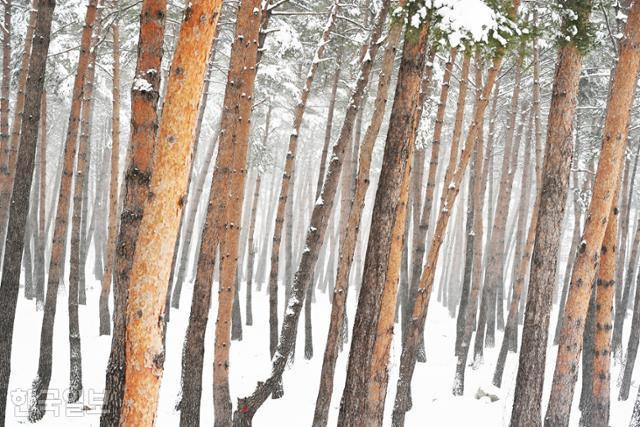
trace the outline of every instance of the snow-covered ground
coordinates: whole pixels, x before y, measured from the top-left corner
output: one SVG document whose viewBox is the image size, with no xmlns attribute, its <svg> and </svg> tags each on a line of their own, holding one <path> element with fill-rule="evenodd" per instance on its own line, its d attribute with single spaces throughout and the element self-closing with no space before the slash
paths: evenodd
<svg viewBox="0 0 640 427">
<path fill-rule="evenodd" d="M 507 360 L 502 389 L 497 389 L 490 384 L 499 348 L 485 350 L 484 363 L 476 370 L 468 369 L 465 396 L 453 397 L 451 391 L 455 362 L 453 354 L 455 323 L 446 310 L 435 301 L 435 294 L 430 308 L 426 332 L 427 364 L 417 364 L 412 385 L 414 407 L 406 416 L 406 426 L 438 425 L 455 426 L 481 425 L 486 426 L 507 426 L 510 417 L 518 358 L 511 353 Z M 84 394 L 80 404 L 64 404 L 69 372 L 68 319 L 66 305 L 66 288 L 61 288 L 55 325 L 53 372 L 50 389 L 54 399 L 49 399 L 48 412 L 39 424 L 47 426 L 98 426 L 105 371 L 111 338 L 98 336 L 98 309 L 99 281 L 93 281 L 88 288 L 88 305 L 80 307 L 82 341 Z M 329 297 L 319 292 L 313 308 L 314 356 L 311 362 L 303 359 L 304 333 L 299 333 L 295 363 L 286 371 L 284 379 L 285 397 L 278 400 L 268 400 L 254 418 L 254 426 L 310 426 L 313 415 L 330 309 Z M 30 385 L 36 374 L 42 312 L 37 312 L 33 304 L 20 296 L 14 338 L 9 402 L 7 413 L 7 426 L 28 424 L 26 413 Z M 231 393 L 233 401 L 250 393 L 258 380 L 265 379 L 270 369 L 268 350 L 268 298 L 264 288 L 259 292 L 254 291 L 254 326 L 243 326 L 244 340 L 233 342 L 231 356 Z M 179 413 L 174 410 L 180 388 L 181 355 L 191 299 L 191 284 L 186 284 L 182 298 L 183 305 L 180 311 L 172 310 L 167 339 L 167 353 L 157 421 L 158 426 L 178 426 Z M 212 382 L 213 333 L 216 305 L 214 301 L 207 331 L 201 417 L 202 425 L 213 425 Z M 627 426 L 638 387 L 634 380 L 628 402 L 617 402 L 617 385 L 613 387 L 610 426 Z M 395 389 L 400 352 L 400 341 L 396 334 L 391 355 L 391 374 L 385 412 L 385 423 L 389 424 Z M 347 350 L 340 354 L 336 371 L 336 389 L 333 397 L 329 425 L 336 425 L 339 401 L 346 374 Z M 548 350 L 545 400 L 548 396 L 556 349 Z M 500 397 L 493 403 L 488 397 L 478 400 L 474 397 L 479 388 Z M 577 427 L 579 418 L 577 407 L 579 384 L 576 389 L 571 425 Z M 356 304 L 355 293 L 351 292 L 347 312 L 352 323 Z M 611 381 L 615 383 L 621 367 L 615 364 Z M 495 340 L 500 344 L 502 337 L 499 333 Z M 555 327 L 555 313 L 551 325 Z M 244 299 L 244 286 L 240 294 Z"/>
</svg>

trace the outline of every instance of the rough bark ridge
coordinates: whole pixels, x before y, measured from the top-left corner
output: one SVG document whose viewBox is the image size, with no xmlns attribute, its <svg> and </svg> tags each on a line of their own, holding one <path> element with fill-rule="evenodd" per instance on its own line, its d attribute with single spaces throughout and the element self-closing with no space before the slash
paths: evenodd
<svg viewBox="0 0 640 427">
<path fill-rule="evenodd" d="M 56 4 L 54 0 L 38 0 L 36 4 L 38 10 L 34 29 L 33 58 L 28 69 L 28 78 L 24 87 L 25 93 L 24 111 L 28 120 L 21 121 L 21 142 L 17 157 L 15 182 L 12 190 L 7 231 L 7 243 L 3 258 L 3 268 L 0 289 L 0 301 L 3 301 L 3 308 L 0 312 L 0 380 L 0 424 L 4 424 L 9 380 L 11 369 L 11 353 L 14 321 L 19 290 L 19 281 L 24 239 L 23 239 L 28 213 L 28 204 L 33 175 L 40 111 L 40 106 L 44 83 L 46 64 L 50 40 L 52 16 Z"/>
<path fill-rule="evenodd" d="M 193 146 L 193 137 L 211 43 L 213 39 L 221 5 L 221 0 L 198 0 L 190 3 L 185 11 L 172 64 L 153 160 L 154 173 L 151 178 L 148 197 L 144 206 L 144 215 L 140 224 L 137 244 L 131 269 L 129 290 L 126 307 L 126 330 L 125 349 L 127 364 L 121 420 L 121 425 L 151 426 L 155 421 L 159 388 L 163 372 L 164 354 L 164 315 L 173 251 L 184 201 Z M 134 87 L 149 85 L 139 77 L 134 82 Z"/>
<path fill-rule="evenodd" d="M 631 8 L 626 27 L 624 37 L 620 44 L 619 54 L 610 91 L 603 133 L 603 143 L 593 188 L 593 194 L 588 213 L 582 240 L 573 273 L 563 319 L 550 400 L 545 419 L 545 426 L 568 425 L 570 409 L 577 373 L 577 367 L 582 346 L 582 338 L 590 294 L 590 285 L 594 280 L 598 265 L 600 251 L 609 215 L 619 184 L 619 176 L 623 161 L 627 140 L 627 132 L 630 110 L 635 94 L 635 85 L 640 65 L 640 2 L 636 1 Z"/>
<path fill-rule="evenodd" d="M 42 323 L 40 342 L 40 352 L 37 375 L 33 385 L 33 399 L 29 412 L 29 418 L 32 422 L 40 420 L 44 416 L 45 406 L 51 373 L 52 365 L 53 335 L 53 326 L 55 317 L 58 286 L 63 277 L 64 256 L 68 229 L 68 220 L 72 187 L 74 165 L 77 148 L 78 132 L 85 79 L 90 58 L 90 49 L 93 29 L 97 14 L 98 0 L 91 0 L 88 4 L 80 44 L 80 51 L 72 95 L 71 107 L 64 149 L 63 173 L 58 196 L 58 200 L 52 245 L 44 312 Z"/>
<path fill-rule="evenodd" d="M 403 240 L 409 175 L 415 140 L 411 135 L 417 127 L 413 125 L 418 119 L 415 114 L 419 98 L 413 95 L 420 92 L 421 78 L 424 68 L 430 23 L 427 17 L 418 29 L 407 26 L 398 78 L 386 141 L 382 167 L 372 215 L 370 236 L 365 259 L 365 263 L 355 319 L 345 386 L 341 402 L 338 424 L 345 426 L 359 424 L 362 419 L 368 424 L 381 424 L 388 379 L 387 363 L 393 328 L 397 284 Z"/>
<path fill-rule="evenodd" d="M 146 80 L 151 87 L 146 89 L 133 85 L 131 92 L 131 133 L 124 179 L 124 190 L 120 226 L 116 249 L 114 284 L 114 322 L 110 356 L 106 371 L 105 395 L 100 423 L 101 427 L 114 427 L 119 425 L 123 400 L 125 376 L 125 314 L 129 284 L 129 278 L 137 241 L 139 228 L 144 211 L 144 203 L 148 193 L 152 170 L 152 157 L 155 150 L 156 133 L 158 122 L 158 118 L 156 109 L 159 97 L 160 75 L 159 71 L 162 60 L 165 18 L 167 5 L 166 0 L 144 0 L 141 9 L 137 59 L 135 77 Z"/>
<path fill-rule="evenodd" d="M 335 367 L 340 343 L 340 335 L 345 319 L 346 302 L 348 291 L 348 281 L 357 242 L 357 237 L 365 203 L 365 198 L 369 185 L 369 175 L 373 150 L 377 137 L 379 133 L 386 108 L 388 93 L 398 44 L 402 33 L 402 26 L 400 21 L 394 21 L 389 31 L 383 56 L 373 114 L 360 148 L 359 165 L 356 177 L 356 186 L 345 229 L 346 233 L 341 240 L 339 251 L 339 262 L 336 274 L 336 283 L 334 289 L 330 322 L 320 379 L 320 383 L 313 422 L 313 427 L 322 427 L 327 425 L 329 408 L 333 391 Z"/>
<path fill-rule="evenodd" d="M 244 426 L 251 425 L 252 417 L 275 389 L 280 381 L 289 356 L 295 344 L 297 325 L 307 289 L 310 284 L 318 257 L 324 238 L 337 191 L 346 145 L 351 144 L 355 120 L 361 105 L 377 51 L 385 20 L 387 8 L 383 7 L 377 16 L 368 41 L 368 54 L 361 60 L 359 74 L 348 105 L 342 127 L 337 141 L 332 150 L 327 174 L 320 197 L 316 200 L 305 239 L 305 250 L 302 255 L 293 283 L 291 295 L 282 325 L 279 343 L 272 361 L 272 375 L 264 382 L 259 382 L 252 395 L 238 400 L 238 410 L 234 413 L 233 426 Z"/>
</svg>

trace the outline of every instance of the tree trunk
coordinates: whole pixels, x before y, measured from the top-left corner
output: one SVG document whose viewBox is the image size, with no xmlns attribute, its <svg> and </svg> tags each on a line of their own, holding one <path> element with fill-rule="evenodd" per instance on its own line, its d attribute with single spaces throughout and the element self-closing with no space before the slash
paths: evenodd
<svg viewBox="0 0 640 427">
<path fill-rule="evenodd" d="M 0 200 L 10 200 L 17 156 L 20 140 L 22 118 L 24 114 L 26 85 L 29 68 L 29 63 L 32 46 L 37 14 L 37 0 L 32 0 L 30 9 L 29 18 L 24 41 L 24 47 L 21 57 L 17 86 L 18 90 L 16 98 L 10 138 L 0 139 Z M 4 254 L 2 249 L 5 245 L 7 233 L 6 225 L 9 213 L 9 204 L 0 204 L 0 260 Z M 11 61 L 5 61 L 3 65 L 3 84 L 5 80 L 5 63 L 8 67 Z M 5 13 L 10 7 L 10 2 L 5 2 Z M 10 53 L 8 56 L 3 50 L 3 58 L 10 59 Z M 0 91 L 0 97 L 5 88 L 4 84 Z M 5 36 L 2 41 L 11 42 Z M 3 49 L 10 46 L 3 43 Z M 11 28 L 5 28 L 9 34 Z M 7 84 L 11 82 L 6 80 Z"/>
<path fill-rule="evenodd" d="M 591 405 L 583 415 L 587 426 L 609 426 L 610 394 L 611 336 L 613 316 L 613 307 L 615 295 L 616 245 L 618 220 L 617 213 L 617 207 L 613 206 L 611 210 L 602 246 L 600 268 L 596 285 L 597 293 L 595 305 L 596 309 L 595 318 L 596 327 L 595 332 L 592 371 L 588 374 L 592 375 Z"/>
<path fill-rule="evenodd" d="M 482 346 L 493 347 L 495 343 L 496 315 L 496 304 L 503 304 L 497 300 L 498 287 L 504 287 L 505 243 L 505 233 L 506 225 L 509 214 L 510 198 L 515 170 L 511 170 L 520 148 L 514 144 L 517 112 L 519 108 L 520 89 L 522 77 L 522 65 L 525 53 L 521 51 L 516 64 L 514 85 L 505 140 L 505 144 L 502 162 L 500 183 L 495 208 L 495 219 L 492 225 L 491 242 L 487 256 L 487 268 L 484 276 L 480 318 L 478 322 L 476 333 L 476 342 L 474 352 L 474 362 L 481 360 Z M 486 338 L 486 342 L 482 341 Z"/>
<path fill-rule="evenodd" d="M 612 341 L 612 351 L 614 355 L 621 357 L 623 328 L 626 317 L 632 285 L 638 260 L 640 245 L 640 217 L 638 217 L 638 223 L 634 235 L 632 247 L 627 269 L 625 274 L 624 289 L 622 293 L 620 303 L 615 311 L 615 317 Z"/>
<path fill-rule="evenodd" d="M 338 424 L 343 425 L 353 425 L 363 419 L 368 424 L 381 425 L 388 379 L 387 366 L 392 336 L 396 294 L 403 240 L 410 171 L 415 141 L 415 134 L 420 119 L 417 115 L 419 97 L 413 96 L 420 91 L 421 78 L 424 68 L 427 40 L 430 29 L 429 19 L 425 18 L 419 28 L 406 27 L 403 51 L 386 141 L 382 168 L 372 215 L 370 234 L 354 326 L 346 380 L 340 410 Z"/>
<path fill-rule="evenodd" d="M 119 24 L 116 20 L 111 28 L 113 40 L 113 67 L 112 90 L 112 102 L 111 147 L 109 191 L 108 227 L 105 251 L 105 267 L 102 279 L 99 307 L 99 317 L 100 321 L 99 330 L 100 335 L 109 335 L 111 331 L 111 319 L 109 315 L 108 299 L 112 280 L 118 228 L 118 193 L 120 138 L 120 51 Z"/>
<path fill-rule="evenodd" d="M 315 54 L 294 112 L 294 120 L 289 141 L 277 209 L 271 255 L 271 266 L 269 278 L 269 296 L 270 356 L 274 356 L 278 344 L 277 285 L 279 269 L 280 242 L 282 238 L 282 231 L 285 220 L 285 208 L 291 195 L 293 186 L 290 181 L 294 175 L 295 159 L 298 143 L 298 138 L 308 99 L 317 70 L 334 27 L 338 10 L 338 3 L 334 2 L 331 7 L 327 23 L 316 47 Z M 281 397 L 280 389 L 274 397 Z M 285 276 L 285 283 L 289 282 L 289 277 Z M 319 180 L 324 179 L 321 174 Z M 288 233 L 287 237 L 291 237 Z"/>
<path fill-rule="evenodd" d="M 69 286 L 68 293 L 70 374 L 69 393 L 68 398 L 71 403 L 77 402 L 82 394 L 82 358 L 78 308 L 79 298 L 79 287 L 80 275 L 84 275 L 85 266 L 81 263 L 80 253 L 81 249 L 80 244 L 84 188 L 86 181 L 84 177 L 88 174 L 87 158 L 90 153 L 89 139 L 83 134 L 88 131 L 87 125 L 90 121 L 93 105 L 92 101 L 97 51 L 98 47 L 97 40 L 94 33 L 84 85 L 81 116 L 82 131 L 79 141 L 75 177 L 71 230 Z M 96 27 L 99 27 L 101 9 L 97 9 L 96 18 Z"/>
<path fill-rule="evenodd" d="M 635 92 L 635 85 L 640 65 L 640 3 L 635 1 L 629 15 L 624 37 L 620 44 L 619 56 L 615 68 L 604 125 L 602 149 L 594 183 L 592 200 L 589 209 L 582 240 L 573 273 L 564 314 L 549 405 L 545 417 L 545 425 L 568 425 L 573 394 L 577 373 L 576 368 L 582 347 L 581 337 L 584 327 L 589 298 L 589 285 L 594 280 L 599 259 L 599 255 L 611 207 L 615 203 L 613 197 L 619 185 L 619 178 L 626 146 L 629 115 Z"/>
<path fill-rule="evenodd" d="M 154 172 L 151 178 L 148 197 L 145 204 L 130 276 L 131 283 L 126 306 L 126 332 L 125 336 L 126 366 L 123 403 L 120 424 L 127 425 L 151 426 L 155 421 L 159 388 L 164 365 L 164 314 L 175 239 L 178 231 L 181 211 L 183 207 L 193 146 L 193 139 L 211 43 L 213 39 L 221 5 L 221 0 L 199 0 L 191 2 L 186 9 L 172 63 L 172 67 L 157 138 L 157 145 L 153 162 Z M 134 82 L 134 89 L 150 89 L 152 84 L 138 76 Z"/>
<path fill-rule="evenodd" d="M 349 215 L 345 229 L 346 233 L 341 239 L 338 257 L 339 261 L 335 284 L 329 328 L 320 379 L 320 383 L 313 423 L 313 427 L 322 427 L 327 426 L 329 407 L 333 390 L 335 368 L 341 336 L 346 314 L 346 301 L 348 292 L 349 276 L 355 252 L 358 234 L 364 208 L 366 194 L 369 187 L 369 176 L 373 149 L 381 127 L 386 107 L 389 87 L 393 71 L 393 65 L 402 30 L 401 21 L 391 23 L 383 56 L 377 92 L 370 124 L 366 131 L 359 155 L 359 166 L 356 177 L 356 187 L 349 211 Z"/>
<path fill-rule="evenodd" d="M 105 394 L 100 423 L 101 427 L 110 427 L 119 425 L 122 409 L 126 371 L 125 332 L 126 323 L 125 318 L 131 268 L 138 238 L 140 223 L 144 213 L 144 203 L 147 197 L 152 173 L 152 157 L 155 149 L 158 120 L 156 108 L 158 103 L 160 79 L 159 71 L 162 60 L 163 52 L 164 28 L 167 4 L 165 0 L 144 0 L 141 8 L 138 53 L 135 76 L 148 82 L 150 87 L 145 87 L 133 86 L 131 92 L 131 133 L 124 179 L 124 192 L 115 263 L 114 286 L 114 323 L 110 354 L 106 372 Z"/>
<path fill-rule="evenodd" d="M 84 83 L 90 59 L 90 50 L 93 28 L 96 18 L 98 0 L 90 0 L 87 9 L 80 45 L 80 52 L 76 74 L 74 82 L 69 120 L 64 148 L 64 159 L 63 172 L 57 206 L 51 257 L 48 276 L 48 281 L 44 313 L 41 330 L 39 363 L 37 376 L 34 382 L 33 393 L 34 398 L 31 404 L 29 419 L 33 422 L 40 420 L 44 415 L 48 389 L 51 376 L 53 340 L 53 326 L 55 318 L 58 286 L 63 277 L 64 254 L 67 241 L 68 224 L 74 165 L 76 154 L 81 105 L 84 91 Z"/>
<path fill-rule="evenodd" d="M 190 316 L 182 362 L 182 394 L 179 406 L 181 425 L 198 425 L 199 420 L 204 340 L 210 302 L 214 260 L 219 244 L 220 262 L 220 279 L 214 353 L 214 390 L 215 426 L 230 425 L 232 408 L 229 392 L 228 376 L 231 318 L 237 262 L 241 209 L 244 193 L 244 183 L 253 89 L 258 63 L 258 40 L 263 14 L 267 13 L 268 2 L 261 8 L 258 0 L 243 0 L 240 4 L 236 20 L 235 39 L 232 45 L 224 102 L 218 153 L 212 181 L 208 207 L 198 255 L 197 270 Z"/>
<path fill-rule="evenodd" d="M 452 393 L 457 396 L 462 395 L 464 391 L 464 378 L 471 337 L 474 328 L 477 315 L 478 299 L 480 290 L 483 267 L 482 259 L 483 221 L 484 196 L 486 191 L 487 173 L 488 166 L 483 164 L 487 160 L 483 156 L 488 157 L 491 147 L 487 146 L 487 150 L 483 153 L 484 138 L 483 138 L 484 116 L 483 121 L 480 125 L 477 138 L 475 150 L 474 166 L 476 175 L 470 192 L 473 196 L 473 214 L 472 234 L 467 237 L 473 245 L 472 276 L 470 280 L 472 285 L 469 291 L 468 302 L 464 310 L 461 305 L 459 317 L 464 316 L 463 329 L 456 355 L 458 356 Z M 475 80 L 476 92 L 474 104 L 474 112 L 478 107 L 481 99 L 483 87 L 482 82 L 482 76 L 484 65 L 478 49 L 475 60 Z M 491 117 L 494 117 L 497 101 L 497 95 L 500 87 L 495 87 L 493 96 Z"/>
<path fill-rule="evenodd" d="M 46 249 L 47 234 L 46 225 L 46 195 L 47 181 L 46 177 L 47 165 L 46 159 L 47 153 L 47 122 L 46 117 L 47 111 L 46 90 L 41 96 L 40 113 L 39 134 L 40 142 L 38 147 L 40 182 L 38 204 L 39 211 L 38 216 L 38 236 L 36 246 L 36 274 L 35 289 L 36 309 L 42 309 L 44 301 L 45 275 Z"/>
<path fill-rule="evenodd" d="M 50 39 L 52 18 L 56 0 L 38 0 L 36 4 L 38 10 L 34 28 L 34 40 L 31 59 L 28 69 L 28 78 L 25 85 L 19 87 L 24 88 L 25 96 L 24 113 L 27 119 L 20 122 L 21 143 L 18 150 L 15 180 L 11 193 L 7 231 L 6 247 L 3 256 L 2 279 L 0 287 L 0 301 L 3 301 L 3 308 L 0 312 L 0 348 L 0 420 L 5 420 L 7 396 L 11 367 L 11 354 L 14 322 L 18 295 L 25 226 L 27 221 L 30 190 L 32 182 L 38 129 L 40 118 L 40 107 L 43 90 L 46 65 Z"/>
<path fill-rule="evenodd" d="M 194 179 L 198 172 L 193 161 L 190 168 L 186 206 L 182 213 L 179 232 L 175 244 L 170 279 L 166 315 L 167 322 L 171 313 L 169 303 L 175 308 L 179 308 L 180 296 L 190 251 L 191 238 L 200 200 L 199 197 L 194 199 L 194 194 L 197 189 L 197 183 Z M 208 101 L 211 81 L 216 53 L 216 45 L 220 28 L 216 26 L 216 33 L 213 39 L 206 77 L 205 76 L 202 98 L 199 105 L 198 117 L 194 139 L 194 159 L 198 157 L 201 149 L 200 140 L 202 124 Z M 203 163 L 204 167 L 199 172 L 206 178 L 214 149 L 209 148 Z M 178 272 L 182 273 L 180 282 L 173 283 L 178 261 L 186 263 L 178 268 Z M 210 144 L 210 148 L 215 145 L 217 139 Z"/>
<path fill-rule="evenodd" d="M 548 121 L 547 142 L 543 172 L 543 179 L 540 191 L 544 194 L 540 202 L 534 247 L 532 256 L 530 278 L 516 387 L 516 391 L 511 420 L 511 426 L 531 426 L 540 425 L 540 404 L 544 374 L 544 367 L 549 319 L 562 222 L 568 185 L 568 179 L 572 148 L 571 138 L 582 59 L 582 55 L 574 43 L 568 43 L 561 48 L 558 54 L 552 97 Z M 580 17 L 584 21 L 588 20 L 588 14 Z"/>
</svg>

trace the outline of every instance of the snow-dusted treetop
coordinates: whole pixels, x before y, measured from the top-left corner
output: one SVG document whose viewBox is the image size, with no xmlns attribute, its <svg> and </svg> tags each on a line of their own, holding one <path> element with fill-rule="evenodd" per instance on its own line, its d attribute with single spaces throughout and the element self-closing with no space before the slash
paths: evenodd
<svg viewBox="0 0 640 427">
<path fill-rule="evenodd" d="M 460 46 L 464 40 L 476 43 L 486 43 L 492 37 L 502 44 L 506 44 L 506 40 L 500 35 L 500 31 L 512 32 L 514 25 L 509 25 L 509 19 L 494 10 L 483 0 L 410 0 L 403 8 L 399 7 L 394 11 L 394 15 L 399 16 L 408 11 L 406 18 L 412 27 L 418 28 L 423 20 L 427 18 L 430 9 L 434 15 L 437 28 L 447 37 L 448 44 L 452 47 Z"/>
</svg>

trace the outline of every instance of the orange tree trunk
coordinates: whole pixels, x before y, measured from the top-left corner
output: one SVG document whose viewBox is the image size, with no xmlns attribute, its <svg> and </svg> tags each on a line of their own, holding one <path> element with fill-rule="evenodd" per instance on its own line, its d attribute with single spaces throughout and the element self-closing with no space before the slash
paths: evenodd
<svg viewBox="0 0 640 427">
<path fill-rule="evenodd" d="M 11 354 L 14 322 L 18 295 L 25 228 L 28 216 L 30 191 L 32 182 L 38 130 L 40 118 L 40 105 L 43 92 L 46 63 L 49 47 L 52 18 L 56 0 L 38 0 L 36 4 L 38 12 L 35 20 L 33 53 L 28 72 L 28 79 L 24 88 L 26 101 L 24 108 L 27 119 L 21 122 L 22 143 L 18 151 L 15 181 L 11 194 L 7 232 L 7 245 L 3 257 L 3 266 L 0 290 L 0 299 L 3 303 L 3 308 L 0 312 L 0 348 L 0 419 L 4 422 L 11 367 Z"/>
<path fill-rule="evenodd" d="M 518 372 L 516 380 L 516 393 L 512 411 L 511 426 L 533 426 L 540 425 L 540 406 L 543 382 L 549 319 L 560 237 L 566 199 L 572 150 L 572 142 L 571 138 L 582 59 L 582 54 L 574 42 L 562 46 L 558 55 L 547 129 L 547 143 L 543 171 L 543 179 L 540 190 L 544 195 L 540 200 L 534 247 L 532 255 L 530 276 Z M 590 8 L 580 14 L 581 22 L 587 22 Z"/>
<path fill-rule="evenodd" d="M 387 364 L 393 330 L 396 292 L 403 241 L 410 168 L 414 147 L 412 134 L 416 131 L 419 118 L 415 115 L 419 98 L 414 95 L 419 92 L 430 26 L 429 17 L 423 20 L 419 28 L 406 27 L 402 57 L 386 141 L 382 168 L 372 215 L 370 234 L 354 325 L 345 386 L 342 398 L 338 422 L 342 425 L 354 425 L 362 419 L 368 424 L 381 424 L 388 377 Z M 410 5 L 405 13 L 417 13 Z"/>
<path fill-rule="evenodd" d="M 427 310 L 435 275 L 435 270 L 439 252 L 450 216 L 450 211 L 453 207 L 458 193 L 483 122 L 484 113 L 488 104 L 491 93 L 501 67 L 505 51 L 502 47 L 496 53 L 492 66 L 489 71 L 480 97 L 480 101 L 474 109 L 472 121 L 465 140 L 461 157 L 457 166 L 449 165 L 450 169 L 456 167 L 451 182 L 443 191 L 441 211 L 437 219 L 432 243 L 427 256 L 425 267 L 420 279 L 412 312 L 412 318 L 409 329 L 403 341 L 403 347 L 400 364 L 400 376 L 398 381 L 392 421 L 394 425 L 403 425 L 406 411 L 410 408 L 410 396 L 409 389 L 416 361 L 416 350 L 418 346 L 420 337 L 423 333 Z M 520 3 L 519 0 L 514 0 L 511 14 L 515 17 Z"/>
<path fill-rule="evenodd" d="M 252 395 L 238 400 L 238 409 L 234 414 L 233 426 L 248 426 L 256 412 L 278 386 L 290 355 L 294 347 L 297 327 L 307 288 L 311 284 L 313 273 L 325 235 L 337 190 L 347 144 L 351 144 L 356 117 L 361 105 L 376 54 L 380 44 L 378 42 L 383 29 L 389 3 L 383 2 L 388 7 L 383 7 L 377 16 L 370 35 L 367 48 L 369 54 L 364 56 L 361 61 L 359 74 L 352 92 L 338 140 L 333 147 L 322 191 L 315 204 L 311 216 L 310 225 L 306 233 L 305 245 L 292 286 L 291 296 L 288 302 L 277 348 L 272 363 L 272 373 L 266 381 L 258 384 Z"/>
<path fill-rule="evenodd" d="M 131 92 L 131 133 L 124 179 L 124 190 L 122 208 L 115 263 L 114 286 L 114 323 L 110 355 L 106 370 L 105 393 L 100 423 L 101 427 L 109 427 L 119 424 L 122 408 L 126 370 L 125 347 L 125 314 L 129 285 L 129 278 L 138 237 L 139 228 L 144 212 L 144 203 L 147 197 L 152 171 L 152 157 L 155 150 L 156 132 L 158 125 L 157 105 L 159 97 L 160 71 L 163 54 L 164 29 L 167 6 L 166 0 L 144 0 L 141 9 L 137 60 L 135 77 L 148 81 L 149 85 L 133 85 Z"/>
<path fill-rule="evenodd" d="M 356 246 L 358 233 L 364 209 L 366 193 L 369 187 L 369 175 L 374 145 L 380 130 L 386 108 L 389 86 L 391 79 L 396 52 L 402 31 L 401 21 L 392 22 L 387 38 L 385 50 L 383 57 L 374 108 L 370 124 L 365 134 L 360 150 L 355 192 L 352 200 L 344 236 L 340 239 L 339 260 L 333 296 L 330 322 L 320 379 L 320 383 L 313 423 L 313 427 L 322 427 L 327 425 L 330 401 L 333 390 L 335 368 L 345 316 L 349 276 Z"/>
<path fill-rule="evenodd" d="M 84 84 L 90 59 L 90 48 L 94 23 L 96 19 L 98 0 L 91 0 L 88 5 L 83 29 L 81 37 L 79 59 L 72 93 L 71 108 L 64 149 L 64 158 L 62 178 L 59 191 L 50 262 L 44 314 L 42 322 L 40 342 L 40 352 L 37 377 L 34 383 L 33 400 L 29 416 L 31 421 L 40 420 L 44 415 L 45 405 L 52 367 L 53 327 L 55 317 L 58 286 L 63 277 L 64 256 L 68 229 L 68 222 L 72 185 L 74 165 L 76 154 L 81 107 L 84 90 Z"/>
<path fill-rule="evenodd" d="M 266 12 L 257 0 L 242 0 L 236 19 L 235 38 L 232 45 L 220 129 L 219 147 L 210 191 L 208 207 L 197 260 L 197 269 L 189 321 L 182 360 L 182 396 L 179 404 L 181 425 L 192 425 L 198 422 L 200 410 L 204 340 L 211 296 L 213 271 L 216 252 L 220 243 L 220 289 L 218 297 L 218 316 L 216 324 L 214 356 L 214 401 L 216 425 L 226 419 L 231 420 L 231 401 L 229 396 L 228 379 L 231 317 L 232 304 L 235 291 L 235 277 L 237 262 L 241 208 L 244 192 L 244 181 L 253 89 L 258 63 L 258 40 L 261 20 Z"/>
<path fill-rule="evenodd" d="M 183 208 L 193 145 L 193 137 L 210 48 L 217 23 L 221 4 L 221 0 L 199 0 L 191 2 L 185 11 L 172 64 L 154 155 L 154 172 L 151 178 L 148 197 L 145 203 L 130 275 L 130 283 L 126 308 L 126 333 L 125 337 L 126 369 L 122 411 L 120 425 L 153 426 L 156 417 L 158 396 L 164 361 L 164 324 L 163 319 L 174 245 L 179 225 L 180 215 Z M 141 76 L 134 79 L 134 88 L 150 88 L 150 83 Z"/>
<path fill-rule="evenodd" d="M 609 214 L 609 218 L 602 245 L 600 267 L 596 284 L 596 312 L 595 317 L 596 327 L 594 341 L 593 355 L 592 384 L 590 402 L 582 416 L 588 426 L 609 426 L 610 400 L 610 388 L 611 340 L 613 307 L 615 294 L 616 260 L 616 246 L 618 219 L 617 207 L 613 206 Z"/>
<path fill-rule="evenodd" d="M 619 178 L 625 151 L 630 108 L 633 103 L 635 84 L 640 66 L 640 2 L 634 2 L 628 18 L 624 38 L 620 44 L 619 54 L 610 91 L 603 133 L 602 149 L 593 188 L 593 194 L 577 259 L 574 268 L 564 314 L 549 405 L 545 417 L 545 425 L 564 425 L 568 424 L 579 359 L 582 348 L 582 338 L 591 290 L 591 284 L 595 277 L 599 255 L 610 211 L 614 201 L 615 190 L 619 185 Z"/>
<path fill-rule="evenodd" d="M 119 24 L 117 21 L 112 24 L 113 52 L 112 99 L 111 148 L 109 190 L 108 226 L 105 253 L 105 267 L 101 285 L 101 292 L 99 304 L 99 335 L 108 335 L 111 331 L 111 319 L 109 315 L 108 298 L 112 280 L 117 236 L 118 194 L 119 187 L 118 183 L 119 171 L 120 133 L 120 53 Z"/>
</svg>

